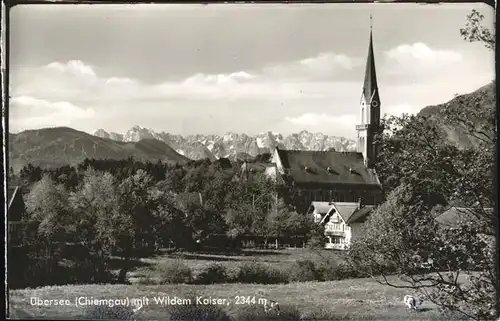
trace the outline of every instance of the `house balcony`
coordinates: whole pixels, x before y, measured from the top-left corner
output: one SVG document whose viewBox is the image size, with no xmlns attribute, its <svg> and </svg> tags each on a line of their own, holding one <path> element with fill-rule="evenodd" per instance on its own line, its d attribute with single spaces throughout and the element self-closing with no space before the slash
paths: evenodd
<svg viewBox="0 0 500 321">
<path fill-rule="evenodd" d="M 341 230 L 330 229 L 326 228 L 325 231 L 325 235 L 328 236 L 332 236 L 345 237 L 345 231 Z"/>
</svg>

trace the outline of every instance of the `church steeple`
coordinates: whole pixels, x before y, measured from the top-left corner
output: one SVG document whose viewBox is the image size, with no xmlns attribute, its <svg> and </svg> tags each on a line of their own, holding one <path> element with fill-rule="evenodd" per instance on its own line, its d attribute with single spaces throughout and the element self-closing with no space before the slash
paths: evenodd
<svg viewBox="0 0 500 321">
<path fill-rule="evenodd" d="M 380 123 L 380 99 L 377 81 L 375 63 L 373 44 L 372 23 L 372 18 L 370 14 L 370 33 L 368 53 L 365 73 L 365 77 L 362 91 L 360 116 L 361 120 L 360 125 L 355 126 L 358 133 L 358 144 L 357 148 L 358 152 L 362 153 L 367 167 L 371 168 L 376 158 L 377 149 L 374 143 L 374 131 Z"/>
<path fill-rule="evenodd" d="M 363 97 L 366 103 L 370 105 L 372 102 L 377 101 L 379 104 L 378 87 L 376 73 L 374 54 L 373 46 L 372 23 L 372 18 L 370 15 L 370 32 L 369 47 L 366 66 L 365 72 L 365 76 L 363 88 Z"/>
</svg>

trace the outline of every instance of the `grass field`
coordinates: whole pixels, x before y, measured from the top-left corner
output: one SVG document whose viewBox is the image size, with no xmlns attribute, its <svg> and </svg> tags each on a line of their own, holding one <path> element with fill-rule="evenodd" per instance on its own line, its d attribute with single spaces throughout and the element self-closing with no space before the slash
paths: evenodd
<svg viewBox="0 0 500 321">
<path fill-rule="evenodd" d="M 296 305 L 304 315 L 321 312 L 326 313 L 336 320 L 450 320 L 439 315 L 436 307 L 424 302 L 419 312 L 408 312 L 402 301 L 404 295 L 409 294 L 408 290 L 394 288 L 382 285 L 371 279 L 351 279 L 331 282 L 311 282 L 269 285 L 232 283 L 228 284 L 198 285 L 181 285 L 177 284 L 155 285 L 132 284 L 128 285 L 82 285 L 50 286 L 33 289 L 11 290 L 9 294 L 9 302 L 14 315 L 25 318 L 30 315 L 37 318 L 50 319 L 68 319 L 81 318 L 84 313 L 84 307 L 75 305 L 75 297 L 83 297 L 101 299 L 148 298 L 150 302 L 139 312 L 142 318 L 150 320 L 167 320 L 169 306 L 154 303 L 154 298 L 166 296 L 184 298 L 199 295 L 228 299 L 229 304 L 222 307 L 233 317 L 244 306 L 235 304 L 235 296 L 246 296 L 276 300 L 281 306 Z M 139 277 L 146 272 L 155 273 L 155 266 L 181 259 L 196 272 L 208 265 L 217 262 L 231 269 L 244 262 L 260 262 L 280 267 L 287 267 L 294 261 L 300 259 L 318 260 L 327 258 L 331 260 L 341 260 L 340 254 L 330 251 L 313 251 L 301 249 L 291 249 L 279 251 L 245 251 L 237 255 L 198 253 L 185 253 L 165 254 L 155 257 L 141 260 L 142 264 L 132 272 L 132 279 Z M 42 299 L 68 299 L 72 303 L 68 306 L 42 306 L 30 305 L 30 299 L 34 297 Z"/>
<path fill-rule="evenodd" d="M 67 299 L 74 303 L 75 297 L 87 297 L 115 299 L 128 297 L 129 299 L 146 297 L 150 299 L 150 305 L 145 307 L 139 312 L 149 320 L 165 320 L 168 307 L 155 304 L 152 299 L 156 296 L 165 296 L 187 298 L 190 294 L 203 295 L 219 298 L 227 298 L 232 299 L 232 304 L 224 307 L 230 314 L 234 315 L 240 307 L 234 304 L 234 296 L 239 295 L 277 300 L 281 305 L 292 304 L 297 306 L 305 314 L 317 311 L 324 311 L 336 316 L 340 320 L 446 320 L 440 316 L 435 307 L 425 303 L 421 307 L 421 312 L 408 312 L 401 301 L 406 292 L 404 290 L 383 286 L 370 279 L 357 279 L 331 282 L 311 282 L 280 285 L 228 284 L 220 284 L 203 286 L 197 285 L 165 285 L 157 286 L 135 285 L 80 285 L 47 287 L 32 289 L 15 290 L 10 292 L 10 304 L 14 309 L 24 311 L 35 317 L 44 319 L 81 318 L 83 313 L 83 309 L 74 305 L 68 306 L 30 306 L 30 297 L 38 297 L 42 299 Z"/>
<path fill-rule="evenodd" d="M 201 252 L 195 253 L 186 252 L 166 253 L 150 258 L 143 258 L 135 269 L 129 273 L 129 280 L 134 283 L 139 278 L 148 275 L 154 279 L 156 276 L 156 268 L 160 265 L 164 265 L 177 260 L 181 260 L 192 269 L 194 276 L 210 264 L 217 263 L 226 267 L 230 271 L 235 272 L 242 263 L 257 262 L 281 269 L 286 269 L 294 262 L 298 260 L 310 260 L 314 261 L 327 260 L 330 262 L 341 262 L 341 255 L 337 252 L 326 250 L 313 250 L 301 249 L 273 250 L 245 250 L 240 253 L 231 255 L 224 253 L 205 253 Z"/>
</svg>

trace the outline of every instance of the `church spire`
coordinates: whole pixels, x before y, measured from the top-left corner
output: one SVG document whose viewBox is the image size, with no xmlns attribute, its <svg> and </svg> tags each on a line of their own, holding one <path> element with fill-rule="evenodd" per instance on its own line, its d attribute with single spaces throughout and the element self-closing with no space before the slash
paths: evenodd
<svg viewBox="0 0 500 321">
<path fill-rule="evenodd" d="M 376 108 L 379 105 L 378 88 L 376 73 L 375 64 L 373 45 L 372 26 L 372 17 L 370 14 L 370 32 L 369 47 L 366 66 L 365 72 L 365 76 L 363 88 L 363 97 L 366 103 L 370 106 L 375 101 Z"/>
<path fill-rule="evenodd" d="M 380 100 L 377 81 L 373 46 L 372 23 L 372 17 L 370 14 L 370 31 L 369 46 L 365 73 L 360 110 L 361 123 L 355 127 L 358 132 L 358 138 L 357 151 L 363 154 L 365 164 L 368 168 L 372 168 L 377 158 L 378 149 L 374 140 L 375 131 L 380 123 Z"/>
</svg>

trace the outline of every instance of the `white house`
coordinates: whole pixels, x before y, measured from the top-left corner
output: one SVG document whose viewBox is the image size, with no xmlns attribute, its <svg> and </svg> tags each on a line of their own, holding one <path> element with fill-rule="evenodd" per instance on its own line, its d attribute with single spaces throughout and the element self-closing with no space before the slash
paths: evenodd
<svg viewBox="0 0 500 321">
<path fill-rule="evenodd" d="M 325 246 L 326 249 L 346 250 L 351 242 L 362 234 L 362 227 L 367 216 L 375 206 L 369 205 L 363 206 L 361 202 L 312 202 L 307 215 L 314 215 L 314 221 L 325 226 L 325 236 L 329 239 Z"/>
</svg>

